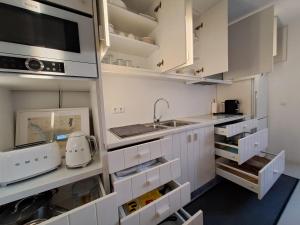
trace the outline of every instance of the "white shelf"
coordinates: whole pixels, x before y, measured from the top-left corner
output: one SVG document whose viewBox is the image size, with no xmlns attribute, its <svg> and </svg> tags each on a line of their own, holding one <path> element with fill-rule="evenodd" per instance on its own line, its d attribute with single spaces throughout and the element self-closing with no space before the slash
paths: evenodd
<svg viewBox="0 0 300 225">
<path fill-rule="evenodd" d="M 97 175 L 102 173 L 102 166 L 98 155 L 91 164 L 84 168 L 72 169 L 67 169 L 64 164 L 56 170 L 43 175 L 33 178 L 14 184 L 9 185 L 6 187 L 0 187 L 0 205 L 1 205 L 21 199 L 30 196 L 49 190 L 56 188 L 90 177 Z"/>
<path fill-rule="evenodd" d="M 147 69 L 141 68 L 137 68 L 122 66 L 108 64 L 104 64 L 102 63 L 101 65 L 103 74 L 106 75 L 113 75 L 128 76 L 132 76 L 148 78 L 157 79 L 169 80 L 173 80 L 183 82 L 187 84 L 196 84 L 200 82 L 203 82 L 203 84 L 213 83 L 221 84 L 222 82 L 226 84 L 230 84 L 233 82 L 227 81 L 223 81 L 210 79 L 206 79 L 191 75 L 186 74 L 170 73 L 161 73 Z"/>
<path fill-rule="evenodd" d="M 208 85 L 219 84 L 226 85 L 230 85 L 234 82 L 231 80 L 224 80 L 214 79 L 202 78 L 197 79 L 199 80 L 193 81 L 188 81 L 187 84 L 197 84 Z"/>
<path fill-rule="evenodd" d="M 133 35 L 138 35 L 142 37 L 147 36 L 154 30 L 158 23 L 157 22 L 142 15 L 138 14 L 135 13 L 123 8 L 114 5 L 110 3 L 108 3 L 109 18 L 109 22 L 113 24 L 115 29 L 125 32 L 135 34 Z"/>
<path fill-rule="evenodd" d="M 137 40 L 111 33 L 110 35 L 111 45 L 111 50 L 127 54 L 129 54 L 144 57 L 146 57 L 150 55 L 154 51 L 159 49 L 159 46 L 141 41 Z"/>
</svg>

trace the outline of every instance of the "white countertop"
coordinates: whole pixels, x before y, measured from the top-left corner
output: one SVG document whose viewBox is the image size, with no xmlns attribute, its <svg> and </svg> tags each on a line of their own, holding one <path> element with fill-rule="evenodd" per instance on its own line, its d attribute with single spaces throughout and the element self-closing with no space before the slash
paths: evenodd
<svg viewBox="0 0 300 225">
<path fill-rule="evenodd" d="M 246 116 L 238 115 L 240 116 L 217 115 L 219 116 L 207 115 L 198 115 L 190 117 L 183 118 L 179 118 L 176 120 L 191 122 L 195 123 L 193 124 L 176 128 L 171 128 L 163 130 L 148 133 L 131 137 L 125 138 L 120 138 L 115 135 L 109 131 L 106 132 L 107 141 L 105 144 L 107 149 L 111 149 L 120 147 L 149 140 L 159 138 L 177 133 L 199 128 L 232 121 L 246 118 Z"/>
</svg>

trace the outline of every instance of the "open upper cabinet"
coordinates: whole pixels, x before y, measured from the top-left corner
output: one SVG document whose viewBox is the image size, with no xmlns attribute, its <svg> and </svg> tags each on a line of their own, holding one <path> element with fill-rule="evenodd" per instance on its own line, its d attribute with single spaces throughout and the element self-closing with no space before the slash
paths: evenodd
<svg viewBox="0 0 300 225">
<path fill-rule="evenodd" d="M 100 32 L 100 39 L 102 63 L 113 64 L 120 66 L 127 66 L 148 69 L 158 72 L 167 72 L 193 63 L 192 41 L 193 38 L 190 31 L 192 31 L 192 7 L 191 0 L 138 0 L 124 0 L 124 5 L 121 1 L 111 0 L 98 0 Z"/>
</svg>

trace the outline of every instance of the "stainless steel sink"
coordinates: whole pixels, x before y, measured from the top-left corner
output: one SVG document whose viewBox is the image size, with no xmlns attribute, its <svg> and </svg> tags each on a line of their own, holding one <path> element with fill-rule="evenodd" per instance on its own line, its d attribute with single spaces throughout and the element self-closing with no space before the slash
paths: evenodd
<svg viewBox="0 0 300 225">
<path fill-rule="evenodd" d="M 159 123 L 160 126 L 168 127 L 173 128 L 184 126 L 190 125 L 195 123 L 190 122 L 175 120 L 170 120 L 168 121 L 164 121 Z"/>
</svg>

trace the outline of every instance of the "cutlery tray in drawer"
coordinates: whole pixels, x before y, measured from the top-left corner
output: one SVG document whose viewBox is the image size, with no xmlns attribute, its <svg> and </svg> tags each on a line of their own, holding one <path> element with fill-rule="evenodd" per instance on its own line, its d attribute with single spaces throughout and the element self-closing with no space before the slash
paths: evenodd
<svg viewBox="0 0 300 225">
<path fill-rule="evenodd" d="M 180 159 L 176 159 L 169 161 L 163 158 L 160 158 L 143 164 L 112 174 L 112 182 L 114 189 L 117 194 L 118 204 L 119 206 L 135 198 L 156 188 L 180 177 L 181 173 L 180 163 Z"/>
<path fill-rule="evenodd" d="M 171 215 L 191 201 L 190 192 L 190 183 L 186 183 L 181 185 L 174 181 L 172 181 L 156 189 L 151 192 L 151 196 L 154 195 L 153 192 L 157 192 L 158 190 L 161 192 L 159 196 L 155 194 L 156 198 L 147 202 L 144 195 L 119 207 L 120 219 L 120 225 L 133 225 L 158 224 Z"/>
<path fill-rule="evenodd" d="M 238 165 L 238 163 L 224 158 L 218 158 L 216 162 L 217 166 L 216 171 L 217 175 L 219 175 L 252 191 L 258 194 L 258 198 L 262 199 L 264 196 L 270 189 L 284 171 L 285 167 L 285 151 L 281 151 L 277 156 L 271 155 L 273 154 L 263 153 L 259 156 L 255 156 L 246 162 L 242 165 Z"/>
<path fill-rule="evenodd" d="M 255 133 L 244 136 L 245 135 L 238 135 L 229 139 L 236 139 L 232 143 L 227 140 L 228 138 L 220 136 L 216 137 L 215 148 L 216 155 L 238 162 L 240 164 L 242 164 L 254 156 L 258 154 L 266 149 L 268 145 L 268 129 L 264 129 Z"/>
<path fill-rule="evenodd" d="M 252 120 L 248 120 L 240 122 L 236 122 L 236 121 L 228 123 L 217 125 L 216 124 L 215 130 L 215 134 L 222 135 L 227 137 L 231 137 L 233 136 L 241 133 L 250 131 L 258 127 L 258 120 L 256 119 L 250 119 Z"/>
</svg>

